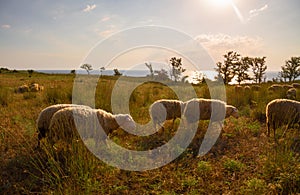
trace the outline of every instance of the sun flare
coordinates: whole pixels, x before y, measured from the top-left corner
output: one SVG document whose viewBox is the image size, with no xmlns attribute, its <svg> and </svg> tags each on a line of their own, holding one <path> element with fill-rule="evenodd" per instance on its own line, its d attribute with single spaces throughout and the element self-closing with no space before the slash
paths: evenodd
<svg viewBox="0 0 300 195">
<path fill-rule="evenodd" d="M 211 0 L 212 4 L 213 4 L 217 6 L 221 6 L 230 5 L 232 3 L 231 0 Z"/>
</svg>

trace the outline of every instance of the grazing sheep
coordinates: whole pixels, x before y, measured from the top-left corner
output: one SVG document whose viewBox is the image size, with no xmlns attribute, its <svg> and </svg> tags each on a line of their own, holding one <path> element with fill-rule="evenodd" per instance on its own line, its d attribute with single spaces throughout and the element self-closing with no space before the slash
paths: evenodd
<svg viewBox="0 0 300 195">
<path fill-rule="evenodd" d="M 230 116 L 238 117 L 238 111 L 235 107 L 230 105 L 226 105 L 226 103 L 222 101 L 213 99 L 194 98 L 186 102 L 186 103 L 183 115 L 186 119 L 188 123 L 192 123 L 196 122 L 200 120 L 211 120 L 211 122 L 219 122 Z M 213 111 L 213 116 L 212 114 Z"/>
<path fill-rule="evenodd" d="M 270 102 L 269 102 L 266 108 L 267 126 L 267 135 L 270 136 L 270 131 L 272 127 L 273 131 L 275 139 L 275 129 L 283 125 L 299 124 L 300 126 L 300 102 L 294 100 L 282 99 L 276 99 Z"/>
<path fill-rule="evenodd" d="M 82 138 L 83 139 L 94 138 L 96 145 L 101 141 L 106 139 L 106 136 L 112 132 L 120 127 L 126 130 L 134 130 L 136 127 L 135 123 L 130 115 L 126 114 L 120 114 L 114 115 L 103 110 L 99 109 L 92 109 L 81 107 L 68 107 L 57 111 L 53 116 L 49 128 L 49 132 L 47 135 L 47 137 L 51 143 L 61 140 L 65 141 L 70 144 L 74 138 L 78 141 L 79 137 L 78 130 Z M 101 129 L 105 132 L 101 133 L 100 129 Z"/>
<path fill-rule="evenodd" d="M 262 87 L 258 85 L 255 85 L 251 86 L 251 89 L 254 91 L 259 91 L 261 88 Z"/>
<path fill-rule="evenodd" d="M 37 121 L 38 139 L 39 141 L 46 136 L 47 131 L 48 133 L 50 122 L 51 120 L 53 115 L 59 110 L 63 109 L 67 107 L 80 107 L 89 108 L 91 107 L 81 105 L 71 104 L 56 104 L 58 105 L 53 105 L 46 108 L 41 111 L 38 117 Z"/>
<path fill-rule="evenodd" d="M 44 91 L 44 86 L 39 85 L 39 91 Z"/>
<path fill-rule="evenodd" d="M 30 91 L 29 90 L 29 86 L 27 85 L 21 85 L 23 86 L 19 86 L 16 92 L 18 93 L 22 93 Z"/>
<path fill-rule="evenodd" d="M 155 130 L 156 128 L 157 123 L 159 125 L 163 128 L 164 127 L 160 124 L 166 120 L 170 120 L 173 119 L 173 124 L 176 118 L 181 118 L 182 113 L 184 109 L 184 104 L 182 101 L 176 100 L 162 99 L 156 101 L 151 105 L 149 109 L 150 115 L 154 125 Z"/>
<path fill-rule="evenodd" d="M 241 85 L 236 85 L 235 88 L 235 92 L 237 93 L 241 93 L 245 90 L 244 89 Z"/>
<path fill-rule="evenodd" d="M 268 89 L 268 91 L 273 91 L 273 92 L 282 90 L 283 89 L 282 85 L 275 84 L 271 85 Z"/>
<path fill-rule="evenodd" d="M 290 88 L 286 93 L 287 98 L 290 99 L 296 99 L 296 94 L 297 92 L 295 88 Z"/>
<path fill-rule="evenodd" d="M 282 88 L 286 90 L 288 90 L 294 87 L 291 85 L 283 85 Z"/>
<path fill-rule="evenodd" d="M 300 83 L 293 83 L 292 86 L 297 89 L 300 89 Z"/>
<path fill-rule="evenodd" d="M 250 86 L 246 85 L 244 88 L 245 92 L 250 92 L 251 90 Z"/>
<path fill-rule="evenodd" d="M 31 92 L 38 92 L 39 90 L 39 85 L 36 83 L 32 83 L 29 87 Z"/>
</svg>

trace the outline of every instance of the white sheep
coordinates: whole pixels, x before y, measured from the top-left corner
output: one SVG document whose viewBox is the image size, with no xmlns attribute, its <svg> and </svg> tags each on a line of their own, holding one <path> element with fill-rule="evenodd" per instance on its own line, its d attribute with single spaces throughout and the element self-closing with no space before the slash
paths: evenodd
<svg viewBox="0 0 300 195">
<path fill-rule="evenodd" d="M 32 83 L 29 87 L 31 92 L 38 92 L 39 90 L 39 85 L 36 83 Z"/>
<path fill-rule="evenodd" d="M 169 120 L 173 119 L 173 125 L 176 118 L 181 118 L 184 108 L 184 104 L 182 101 L 176 100 L 164 99 L 163 99 L 155 101 L 150 107 L 149 110 L 152 121 L 155 129 L 157 124 L 161 126 L 163 130 L 162 122 L 166 121 L 164 120 Z"/>
<path fill-rule="evenodd" d="M 286 92 L 286 97 L 289 99 L 296 99 L 296 96 L 297 92 L 295 88 L 291 88 L 287 90 L 289 91 Z"/>
<path fill-rule="evenodd" d="M 27 85 L 21 85 L 23 86 L 19 86 L 16 92 L 18 93 L 22 93 L 30 91 L 29 90 L 29 86 Z"/>
<path fill-rule="evenodd" d="M 114 115 L 103 110 L 99 109 L 90 109 L 82 107 L 67 107 L 58 111 L 53 115 L 49 128 L 49 132 L 46 136 L 50 143 L 54 143 L 59 140 L 62 140 L 68 143 L 71 143 L 73 139 L 77 140 L 81 137 L 83 139 L 93 138 L 95 141 L 96 146 L 100 141 L 105 140 L 108 134 L 112 133 L 113 130 L 116 130 L 120 127 L 126 130 L 134 130 L 136 127 L 135 123 L 130 115 L 126 114 L 118 114 Z M 79 137 L 78 130 L 80 134 Z"/>
<path fill-rule="evenodd" d="M 292 86 L 297 89 L 300 89 L 300 83 L 293 83 Z"/>
<path fill-rule="evenodd" d="M 268 91 L 273 91 L 271 92 L 280 91 L 283 89 L 283 86 L 278 84 L 275 84 L 271 85 L 268 89 Z"/>
<path fill-rule="evenodd" d="M 91 107 L 81 105 L 71 104 L 55 104 L 57 105 L 52 105 L 46 108 L 41 111 L 36 122 L 37 126 L 38 136 L 39 143 L 41 139 L 44 138 L 49 129 L 50 122 L 52 117 L 58 110 L 68 107 L 80 107 L 89 108 Z"/>
<path fill-rule="evenodd" d="M 257 85 L 252 85 L 251 88 L 253 91 L 259 91 L 261 88 L 261 86 Z"/>
<path fill-rule="evenodd" d="M 270 132 L 271 128 L 273 129 L 274 137 L 275 138 L 275 129 L 283 125 L 287 125 L 296 124 L 300 125 L 300 102 L 294 100 L 282 99 L 275 99 L 267 104 L 266 109 L 266 114 L 267 122 L 266 120 L 267 126 L 267 135 L 270 136 Z"/>
<path fill-rule="evenodd" d="M 226 118 L 230 116 L 232 116 L 236 118 L 238 118 L 238 112 L 237 108 L 231 105 L 226 105 L 226 103 L 222 101 L 213 99 L 212 99 L 195 98 L 185 102 L 185 107 L 183 115 L 187 122 L 190 123 L 194 123 L 199 121 L 200 120 L 211 120 L 211 122 L 220 122 Z"/>
</svg>

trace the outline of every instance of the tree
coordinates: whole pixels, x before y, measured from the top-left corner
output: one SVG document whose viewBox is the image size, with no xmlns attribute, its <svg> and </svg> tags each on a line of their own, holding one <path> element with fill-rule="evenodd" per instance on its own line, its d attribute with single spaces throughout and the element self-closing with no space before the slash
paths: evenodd
<svg viewBox="0 0 300 195">
<path fill-rule="evenodd" d="M 250 80 L 250 77 L 248 73 L 248 69 L 250 68 L 251 58 L 247 57 L 242 57 L 239 63 L 236 64 L 235 70 L 235 74 L 237 78 L 236 78 L 239 85 L 242 81 L 249 80 Z"/>
<path fill-rule="evenodd" d="M 102 76 L 102 73 L 105 69 L 105 67 L 101 67 L 100 70 L 100 76 Z"/>
<path fill-rule="evenodd" d="M 251 68 L 252 66 L 253 76 L 254 74 L 253 80 L 257 83 L 261 83 L 263 79 L 263 77 L 265 74 L 267 67 L 265 63 L 266 63 L 265 58 L 266 60 L 266 57 L 258 58 L 260 57 L 256 57 L 254 58 L 250 58 L 250 61 L 249 61 Z"/>
<path fill-rule="evenodd" d="M 154 74 L 153 68 L 151 63 L 147 64 L 149 63 L 145 63 L 146 67 L 149 69 L 150 73 L 150 77 L 153 78 Z"/>
<path fill-rule="evenodd" d="M 121 73 L 120 73 L 118 69 L 114 69 L 114 76 L 121 76 L 123 74 Z"/>
<path fill-rule="evenodd" d="M 218 72 L 218 76 L 222 78 L 224 83 L 227 84 L 234 78 L 236 69 L 240 62 L 240 54 L 236 53 L 238 52 L 229 51 L 228 53 L 224 55 L 224 63 L 218 62 L 217 63 L 217 68 L 214 69 Z"/>
<path fill-rule="evenodd" d="M 284 77 L 285 81 L 287 79 L 289 79 L 289 82 L 293 81 L 298 77 L 300 76 L 300 57 L 291 57 L 291 59 L 286 61 L 284 66 L 281 66 L 282 71 L 280 73 L 283 79 Z"/>
<path fill-rule="evenodd" d="M 27 70 L 27 71 L 29 75 L 29 77 L 31 77 L 34 71 L 35 70 L 30 69 L 32 70 Z"/>
<path fill-rule="evenodd" d="M 79 67 L 86 70 L 89 75 L 90 73 L 90 71 L 93 70 L 92 65 L 88 64 L 84 64 Z"/>
<path fill-rule="evenodd" d="M 75 74 L 76 73 L 76 69 L 75 71 L 74 69 L 70 71 L 70 74 Z"/>
<path fill-rule="evenodd" d="M 174 81 L 177 82 L 181 76 L 182 73 L 186 71 L 187 70 L 182 67 L 182 59 L 180 58 L 177 59 L 176 57 L 173 57 L 170 59 L 171 67 L 172 65 L 170 73 L 171 79 L 174 78 Z"/>
<path fill-rule="evenodd" d="M 162 81 L 167 80 L 169 79 L 168 72 L 164 69 L 160 69 L 162 70 L 156 70 L 153 72 L 157 75 L 154 75 L 157 80 L 164 80 Z"/>
</svg>

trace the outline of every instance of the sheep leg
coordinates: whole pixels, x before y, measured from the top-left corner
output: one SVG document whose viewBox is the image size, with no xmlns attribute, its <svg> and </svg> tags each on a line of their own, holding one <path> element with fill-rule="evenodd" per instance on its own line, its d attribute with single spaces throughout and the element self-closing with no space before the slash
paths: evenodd
<svg viewBox="0 0 300 195">
<path fill-rule="evenodd" d="M 270 123 L 268 119 L 267 120 L 266 122 L 267 126 L 266 124 L 267 128 L 267 135 L 269 138 L 270 134 Z"/>
</svg>

